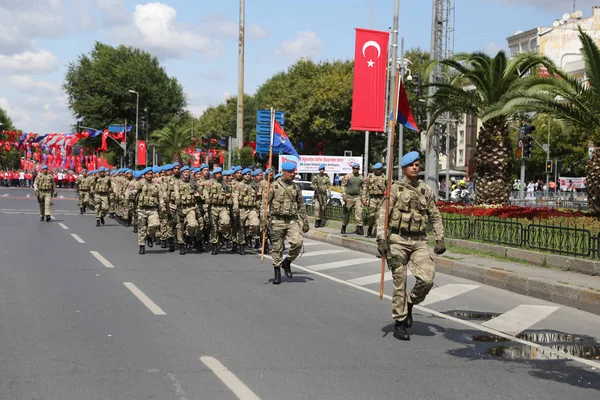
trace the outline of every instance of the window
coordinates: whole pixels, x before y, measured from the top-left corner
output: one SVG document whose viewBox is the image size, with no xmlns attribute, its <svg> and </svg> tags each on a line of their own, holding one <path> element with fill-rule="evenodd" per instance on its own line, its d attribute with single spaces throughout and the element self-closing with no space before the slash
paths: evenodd
<svg viewBox="0 0 600 400">
<path fill-rule="evenodd" d="M 462 164 L 463 163 L 464 155 L 464 151 L 463 149 L 459 149 L 458 153 L 459 157 L 458 155 L 458 160 L 459 164 Z"/>
<path fill-rule="evenodd" d="M 465 143 L 464 142 L 464 130 L 460 130 L 459 133 L 459 144 Z"/>
</svg>

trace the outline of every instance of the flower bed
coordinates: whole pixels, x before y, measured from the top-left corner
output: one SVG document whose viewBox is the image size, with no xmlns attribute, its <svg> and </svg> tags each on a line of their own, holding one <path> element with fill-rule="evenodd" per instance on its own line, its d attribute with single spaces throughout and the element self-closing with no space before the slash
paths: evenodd
<svg viewBox="0 0 600 400">
<path fill-rule="evenodd" d="M 563 210 L 554 208 L 534 207 L 508 206 L 500 206 L 496 205 L 490 206 L 463 206 L 439 202 L 437 207 L 441 213 L 455 214 L 478 217 L 492 217 L 518 219 L 537 220 L 548 220 L 559 219 L 565 222 L 572 218 L 577 220 L 586 219 L 597 222 L 597 219 L 585 212 L 570 210 Z"/>
</svg>

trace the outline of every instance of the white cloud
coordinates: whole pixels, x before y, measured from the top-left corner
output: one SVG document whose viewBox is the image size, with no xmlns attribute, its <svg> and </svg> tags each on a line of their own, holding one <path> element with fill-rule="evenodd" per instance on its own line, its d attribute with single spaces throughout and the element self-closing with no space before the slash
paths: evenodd
<svg viewBox="0 0 600 400">
<path fill-rule="evenodd" d="M 226 91 L 223 91 L 222 95 L 224 100 L 226 100 L 233 96 L 230 92 Z"/>
<path fill-rule="evenodd" d="M 26 75 L 12 75 L 6 81 L 7 85 L 17 89 L 23 92 L 33 92 L 37 93 L 41 92 L 51 94 L 59 94 L 62 92 L 60 86 L 54 82 L 44 81 L 37 81 L 33 80 L 30 76 Z"/>
<path fill-rule="evenodd" d="M 20 73 L 42 73 L 51 71 L 57 67 L 58 61 L 54 54 L 45 50 L 36 52 L 28 51 L 18 54 L 8 56 L 4 55 L 0 55 L 0 71 L 6 71 Z"/>
<path fill-rule="evenodd" d="M 297 32 L 296 40 L 290 41 L 284 41 L 275 52 L 276 55 L 295 59 L 305 57 L 309 58 L 319 56 L 321 53 L 321 48 L 324 41 L 314 32 L 308 31 Z"/>
<path fill-rule="evenodd" d="M 505 50 L 506 53 L 507 51 L 502 45 L 498 45 L 498 44 L 494 42 L 490 42 L 485 45 L 483 52 L 487 54 L 492 57 L 495 57 L 500 50 Z"/>
<path fill-rule="evenodd" d="M 195 117 L 199 117 L 200 116 L 205 112 L 208 107 L 208 105 L 204 105 L 200 104 L 201 105 L 191 105 L 187 106 L 187 110 Z"/>
<path fill-rule="evenodd" d="M 0 20 L 0 54 L 8 55 L 17 54 L 27 50 L 34 50 L 34 43 L 32 39 L 39 38 L 56 37 L 64 34 L 68 29 L 62 0 L 30 0 L 26 1 L 2 0 L 0 3 L 0 14 L 2 17 Z"/>
<path fill-rule="evenodd" d="M 167 57 L 181 57 L 189 53 L 198 53 L 210 58 L 215 58 L 220 54 L 220 42 L 212 40 L 207 36 L 193 30 L 186 25 L 176 21 L 177 10 L 163 3 L 154 2 L 143 5 L 137 5 L 133 14 L 132 24 L 115 27 L 108 35 L 116 41 L 142 47 L 160 56 Z"/>
<path fill-rule="evenodd" d="M 131 14 L 125 5 L 122 0 L 96 0 L 96 6 L 104 13 L 103 24 L 108 26 L 121 25 L 119 24 L 129 23 L 131 20 Z"/>
<path fill-rule="evenodd" d="M 10 99 L 4 97 L 0 99 L 0 107 L 4 108 L 12 120 L 16 128 L 28 132 L 40 133 L 63 132 L 68 130 L 73 119 L 67 105 L 65 96 L 33 96 L 21 97 L 17 96 Z"/>
</svg>

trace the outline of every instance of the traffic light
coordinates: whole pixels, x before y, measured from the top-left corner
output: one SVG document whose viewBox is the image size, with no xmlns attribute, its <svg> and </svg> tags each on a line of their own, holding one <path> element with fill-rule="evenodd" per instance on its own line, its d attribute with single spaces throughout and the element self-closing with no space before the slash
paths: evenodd
<svg viewBox="0 0 600 400">
<path fill-rule="evenodd" d="M 446 134 L 442 134 L 441 136 L 440 134 L 440 153 L 445 155 L 447 154 L 446 141 Z"/>
<path fill-rule="evenodd" d="M 147 130 L 148 126 L 147 116 L 143 114 L 141 116 L 141 125 L 143 130 Z"/>
<path fill-rule="evenodd" d="M 414 92 L 417 96 L 421 96 L 423 95 L 422 88 L 422 81 L 419 73 L 415 73 L 413 76 L 413 80 L 412 81 L 415 86 L 415 89 L 413 89 L 413 94 Z"/>
<path fill-rule="evenodd" d="M 546 165 L 546 172 L 547 174 L 551 174 L 553 172 L 552 168 L 553 166 L 553 162 L 549 160 L 547 160 Z"/>
<path fill-rule="evenodd" d="M 77 121 L 76 126 L 76 133 L 81 133 L 82 131 L 82 123 L 81 121 Z"/>
<path fill-rule="evenodd" d="M 522 142 L 522 158 L 530 158 L 534 140 L 531 134 L 535 129 L 535 126 L 529 125 L 525 125 L 521 128 L 520 132 L 522 136 L 521 138 Z"/>
</svg>

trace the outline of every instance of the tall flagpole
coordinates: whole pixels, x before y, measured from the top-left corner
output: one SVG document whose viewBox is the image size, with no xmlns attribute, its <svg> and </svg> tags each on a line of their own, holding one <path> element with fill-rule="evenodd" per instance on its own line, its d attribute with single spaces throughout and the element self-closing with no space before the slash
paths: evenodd
<svg viewBox="0 0 600 400">
<path fill-rule="evenodd" d="M 387 193 L 385 218 L 384 227 L 384 233 L 387 237 L 389 226 L 390 200 L 389 201 L 393 171 L 393 154 L 395 134 L 395 128 L 397 124 L 399 89 L 400 75 L 398 72 L 395 77 L 395 96 L 393 102 L 393 118 L 391 122 L 391 136 L 389 142 L 388 152 L 387 185 L 386 193 Z M 382 301 L 384 289 L 385 268 L 387 255 L 382 256 L 379 298 Z M 394 68 L 398 68 L 395 64 Z M 386 236 L 385 240 L 387 240 Z"/>
<path fill-rule="evenodd" d="M 270 141 L 269 160 L 268 164 L 272 171 L 273 170 L 272 161 L 273 145 L 275 112 L 274 108 L 271 108 L 270 125 Z M 267 173 L 267 189 L 266 194 L 262 194 L 265 198 L 263 218 L 267 218 L 268 214 L 268 204 L 271 182 L 270 173 Z M 267 228 L 263 229 L 262 238 L 261 263 L 263 263 L 264 259 L 265 248 L 266 240 L 266 236 Z"/>
</svg>

